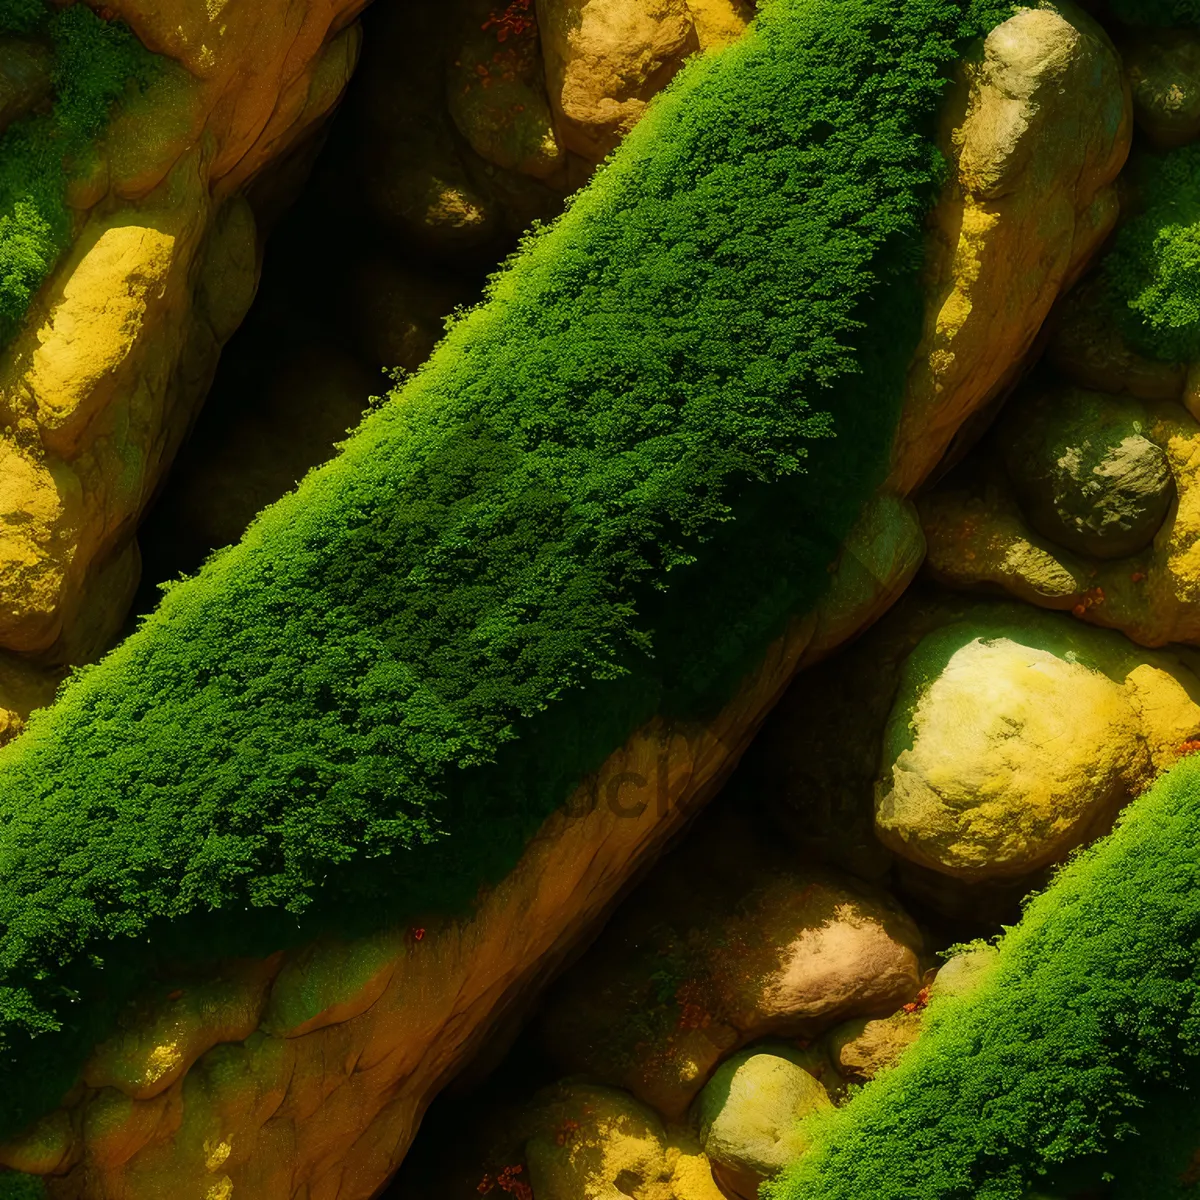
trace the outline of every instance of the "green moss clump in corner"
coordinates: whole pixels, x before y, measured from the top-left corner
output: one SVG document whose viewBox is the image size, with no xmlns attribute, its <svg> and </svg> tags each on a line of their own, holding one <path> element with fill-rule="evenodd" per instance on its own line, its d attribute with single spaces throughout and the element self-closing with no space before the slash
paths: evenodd
<svg viewBox="0 0 1200 1200">
<path fill-rule="evenodd" d="M 486 303 L 457 322 L 430 362 L 352 436 L 339 456 L 258 517 L 241 542 L 168 591 L 158 611 L 102 663 L 81 672 L 0 756 L 0 1134 L 56 1103 L 117 1006 L 159 962 L 182 954 L 255 952 L 334 926 L 467 910 L 483 885 L 511 870 L 531 836 L 582 779 L 656 711 L 700 716 L 718 707 L 776 634 L 823 593 L 839 545 L 886 470 L 909 362 L 920 335 L 923 220 L 944 169 L 930 132 L 962 43 L 1012 12 L 993 0 L 771 0 L 742 42 L 688 65 L 560 221 L 534 234 L 491 285 Z"/>
<path fill-rule="evenodd" d="M 1145 156 L 1135 169 L 1134 177 L 1145 207 L 1122 226 L 1101 267 L 1107 284 L 1109 303 L 1126 338 L 1139 352 L 1164 361 L 1187 361 L 1200 356 L 1200 143 L 1164 153 Z"/>
<path fill-rule="evenodd" d="M 53 46 L 55 98 L 51 112 L 28 115 L 0 134 L 0 346 L 11 338 L 22 321 L 33 296 L 52 269 L 71 237 L 71 216 L 66 203 L 67 184 L 74 165 L 87 155 L 95 138 L 103 131 L 113 106 L 130 86 L 145 86 L 155 74 L 157 60 L 122 23 L 105 21 L 80 2 L 55 12 L 39 0 L 0 0 L 0 33 L 46 38 Z"/>
<path fill-rule="evenodd" d="M 1148 1118 L 1145 1106 L 1169 1084 L 1194 1084 L 1200 1044 L 1197 1001 L 1200 990 L 1200 885 L 1200 755 L 1186 758 L 1127 808 L 1113 834 L 1070 860 L 1001 940 L 998 958 L 974 992 L 931 1004 L 922 1038 L 897 1067 L 871 1085 L 818 1130 L 815 1148 L 764 1193 L 772 1200 L 1019 1200 L 1048 1175 L 1060 1178 L 1068 1167 L 1101 1163 Z"/>
</svg>

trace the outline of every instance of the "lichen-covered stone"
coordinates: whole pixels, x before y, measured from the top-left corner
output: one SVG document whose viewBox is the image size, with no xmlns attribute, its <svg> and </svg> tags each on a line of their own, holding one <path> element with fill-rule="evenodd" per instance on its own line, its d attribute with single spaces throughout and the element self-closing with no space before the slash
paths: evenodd
<svg viewBox="0 0 1200 1200">
<path fill-rule="evenodd" d="M 756 1200 L 759 1185 L 802 1155 L 808 1142 L 797 1124 L 806 1116 L 834 1107 L 824 1087 L 797 1062 L 787 1046 L 769 1043 L 742 1051 L 722 1063 L 696 1099 L 694 1115 L 701 1143 L 724 1190 L 743 1200 Z"/>
<path fill-rule="evenodd" d="M 536 18 L 532 0 L 503 7 L 492 0 L 466 0 L 457 13 L 457 35 L 452 41 L 446 85 L 450 113 L 459 130 L 480 157 L 496 166 L 542 179 L 552 176 L 564 167 L 566 151 L 556 132 L 546 92 Z"/>
<path fill-rule="evenodd" d="M 1148 547 L 1162 525 L 1176 494 L 1165 450 L 1146 436 L 1151 423 L 1140 402 L 1078 389 L 1028 389 L 1007 411 L 995 439 L 1026 518 L 1040 534 L 1082 555 L 1102 559 L 1125 558 Z"/>
<path fill-rule="evenodd" d="M 969 883 L 1027 876 L 1107 828 L 1121 805 L 1149 783 L 1158 767 L 1200 728 L 1200 680 L 1177 659 L 1145 655 L 1139 659 L 1111 636 L 1017 610 L 1008 621 L 989 620 L 984 609 L 979 622 L 958 621 L 928 634 L 909 656 L 884 739 L 883 769 L 876 791 L 876 826 L 880 837 L 895 853 L 931 871 Z"/>
</svg>

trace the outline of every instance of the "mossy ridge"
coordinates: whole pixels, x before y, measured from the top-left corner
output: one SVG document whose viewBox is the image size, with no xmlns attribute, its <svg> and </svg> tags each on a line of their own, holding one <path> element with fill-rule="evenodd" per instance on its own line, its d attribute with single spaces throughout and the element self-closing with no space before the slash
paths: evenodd
<svg viewBox="0 0 1200 1200">
<path fill-rule="evenodd" d="M 1141 156 L 1131 173 L 1143 206 L 1120 229 L 1101 265 L 1110 307 L 1127 341 L 1139 352 L 1163 361 L 1189 361 L 1200 356 L 1200 142 L 1166 152 Z"/>
<path fill-rule="evenodd" d="M 871 1085 L 821 1129 L 818 1147 L 769 1188 L 770 1200 L 905 1200 L 918 1194 L 927 1200 L 1019 1200 L 1047 1174 L 1062 1175 L 1064 1164 L 1092 1163 L 1137 1130 L 1147 1101 L 1161 1094 L 1165 1081 L 1188 1082 L 1200 1043 L 1194 1007 L 1200 975 L 1194 952 L 1200 938 L 1200 757 L 1185 759 L 1126 809 L 1112 835 L 1072 858 L 1045 891 L 1031 899 L 1019 924 L 1005 933 L 996 962 L 974 992 L 931 1005 L 923 1037 L 892 1072 Z"/>
<path fill-rule="evenodd" d="M 0 35 L 43 36 L 54 48 L 55 101 L 50 112 L 27 115 L 0 134 L 0 347 L 18 330 L 33 296 L 54 267 L 72 234 L 72 217 L 65 201 L 72 167 L 84 160 L 107 123 L 112 108 L 129 87 L 146 87 L 154 77 L 160 60 L 144 48 L 129 28 L 119 21 L 106 22 L 81 2 L 55 12 L 40 0 L 0 0 Z"/>
<path fill-rule="evenodd" d="M 429 364 L 358 430 L 338 457 L 258 519 L 241 542 L 168 591 L 158 611 L 101 664 L 81 672 L 0 756 L 0 1079 L 0 1133 L 55 1104 L 117 1005 L 162 958 L 278 946 L 332 926 L 468 908 L 480 885 L 509 871 L 531 835 L 577 783 L 654 711 L 711 712 L 786 621 L 821 595 L 836 548 L 885 471 L 908 363 L 920 334 L 922 220 L 944 169 L 930 134 L 949 70 L 966 38 L 984 32 L 1012 11 L 989 0 L 773 0 L 743 42 L 684 71 L 561 221 L 533 235 L 492 284 L 485 304 L 459 321 Z"/>
</svg>

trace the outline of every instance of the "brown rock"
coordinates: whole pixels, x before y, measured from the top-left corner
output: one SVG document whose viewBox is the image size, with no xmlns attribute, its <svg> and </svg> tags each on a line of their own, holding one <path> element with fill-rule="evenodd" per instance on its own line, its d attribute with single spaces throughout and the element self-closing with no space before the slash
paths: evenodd
<svg viewBox="0 0 1200 1200">
<path fill-rule="evenodd" d="M 568 149 L 592 161 L 598 161 L 611 151 L 642 114 L 648 101 L 677 73 L 685 57 L 701 48 L 686 0 L 542 0 L 539 10 L 549 95 L 561 139 Z"/>
<path fill-rule="evenodd" d="M 839 1073 L 850 1082 L 866 1083 L 897 1062 L 921 1034 L 921 1013 L 901 1011 L 885 1018 L 853 1020 L 833 1030 L 828 1037 L 830 1057 Z"/>
<path fill-rule="evenodd" d="M 773 854 L 746 829 L 723 817 L 660 866 L 653 878 L 625 904 L 590 953 L 551 994 L 543 1022 L 543 1040 L 564 1070 L 584 1072 L 625 1088 L 672 1119 L 680 1117 L 717 1064 L 737 1047 L 768 1035 L 811 1036 L 848 1016 L 884 1014 L 910 998 L 919 988 L 920 935 L 909 919 L 883 894 L 827 871 L 790 865 L 784 855 Z"/>
<path fill-rule="evenodd" d="M 1133 98 L 1135 119 L 1156 147 L 1164 149 L 1183 145 L 1200 137 L 1200 33 L 1187 27 L 1141 33 L 1126 51 L 1126 68 Z"/>
</svg>

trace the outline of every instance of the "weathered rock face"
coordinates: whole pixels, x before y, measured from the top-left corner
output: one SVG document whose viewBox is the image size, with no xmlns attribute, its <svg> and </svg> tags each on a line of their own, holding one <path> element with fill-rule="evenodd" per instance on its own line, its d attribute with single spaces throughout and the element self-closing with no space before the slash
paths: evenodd
<svg viewBox="0 0 1200 1200">
<path fill-rule="evenodd" d="M 1115 223 L 1118 204 L 1112 182 L 1128 153 L 1131 128 L 1130 105 L 1118 57 L 1106 35 L 1091 19 L 1069 4 L 1024 10 L 991 32 L 978 59 L 970 62 L 945 121 L 944 148 L 954 166 L 952 182 L 934 211 L 928 265 L 934 302 L 927 306 L 925 333 L 910 376 L 909 393 L 894 457 L 893 482 L 906 494 L 927 476 L 965 419 L 1011 383 L 1056 297 L 1079 273 Z"/>
<path fill-rule="evenodd" d="M 121 625 L 138 578 L 133 529 L 208 385 L 221 347 L 236 327 L 254 295 L 259 265 L 254 218 L 237 190 L 314 126 L 334 106 L 358 56 L 358 32 L 351 23 L 361 0 L 316 0 L 295 6 L 235 0 L 221 6 L 219 21 L 200 0 L 149 3 L 115 0 L 110 10 L 129 22 L 146 44 L 177 63 L 115 119 L 99 149 L 98 168 L 69 194 L 81 233 L 37 298 L 21 332 L 0 358 L 3 475 L 12 500 L 0 517 L 0 645 L 52 664 L 86 661 L 105 648 Z"/>
<path fill-rule="evenodd" d="M 717 1064 L 737 1047 L 770 1035 L 811 1036 L 850 1016 L 887 1014 L 914 996 L 920 985 L 921 936 L 909 918 L 880 892 L 828 871 L 791 865 L 730 816 L 694 835 L 619 912 L 592 951 L 552 993 L 542 1035 L 552 1057 L 564 1071 L 585 1073 L 624 1087 L 671 1119 L 680 1119 Z"/>
<path fill-rule="evenodd" d="M 260 965 L 252 986 L 232 967 L 205 1003 L 230 1019 L 180 1018 L 175 1007 L 196 981 L 165 983 L 113 1041 L 97 1049 L 95 1064 L 120 1060 L 121 1072 L 89 1073 L 61 1110 L 0 1150 L 0 1162 L 48 1175 L 52 1197 L 156 1196 L 369 1197 L 401 1160 L 429 1098 L 477 1051 L 500 1020 L 518 1010 L 605 913 L 626 884 L 720 783 L 805 657 L 823 657 L 881 611 L 907 583 L 920 558 L 921 538 L 906 497 L 936 464 L 959 423 L 1002 386 L 1062 280 L 1086 259 L 1113 211 L 1106 185 L 1124 157 L 1128 121 L 1112 50 L 1087 20 L 1039 10 L 988 41 L 1005 62 L 1003 76 L 981 70 L 962 82 L 947 128 L 957 128 L 954 177 L 938 210 L 938 248 L 930 256 L 926 335 L 914 367 L 893 478 L 851 536 L 825 603 L 782 635 L 722 714 L 702 726 L 654 722 L 614 754 L 576 802 L 548 821 L 508 879 L 484 896 L 471 919 L 436 921 L 344 945 L 321 944 Z M 855 885 L 814 881 L 806 900 L 792 888 L 794 945 L 775 934 L 778 960 L 771 986 L 731 994 L 754 1019 L 727 1026 L 738 1033 L 891 1009 L 900 990 L 918 983 L 911 925 Z M 411 133 L 403 152 L 363 166 L 366 200 L 396 238 L 428 249 L 456 245 L 477 252 L 504 215 L 482 203 L 464 166 L 442 173 L 441 132 L 426 137 L 411 109 L 407 70 L 383 60 L 364 83 L 364 103 L 394 130 L 407 119 Z M 221 197 L 233 193 L 281 138 L 290 109 L 263 81 L 273 78 L 261 46 L 272 26 L 260 4 L 261 30 L 231 1 L 230 38 L 206 50 L 203 31 L 178 1 L 147 3 L 129 14 L 162 34 L 152 45 L 176 48 L 203 88 L 232 85 L 231 45 L 247 56 L 244 73 L 269 99 L 261 147 L 233 101 L 212 118 Z M 1009 172 L 993 198 L 973 183 L 993 129 L 978 114 L 1023 94 L 1002 158 Z M 737 21 L 714 0 L 693 11 L 696 31 Z M 170 171 L 118 166 L 113 177 L 136 177 L 148 198 Z M 47 487 L 46 523 L 78 493 Z M 824 930 L 804 924 L 804 904 L 816 916 L 836 917 Z M 545 196 L 546 183 L 525 175 L 529 195 Z M 297 62 L 309 44 L 306 24 L 294 43 Z M 403 22 L 421 22 L 428 9 L 408 7 Z M 1087 103 L 1077 101 L 1076 79 L 1086 79 Z M 871 959 L 870 972 L 837 969 Z M 841 980 L 842 998 L 828 1006 L 833 983 Z M 898 938 L 887 931 L 894 920 L 911 932 Z"/>
<path fill-rule="evenodd" d="M 1156 146 L 1165 149 L 1185 144 L 1200 136 L 1200 35 L 1194 29 L 1181 29 L 1142 32 L 1126 51 L 1126 67 L 1133 97 L 1134 111 L 1138 124 Z"/>
<path fill-rule="evenodd" d="M 695 1117 L 701 1144 L 724 1191 L 742 1200 L 756 1200 L 760 1184 L 803 1154 L 806 1142 L 796 1124 L 810 1114 L 834 1107 L 823 1086 L 797 1062 L 787 1046 L 768 1044 L 738 1053 L 722 1063 L 696 1100 Z"/>
</svg>

